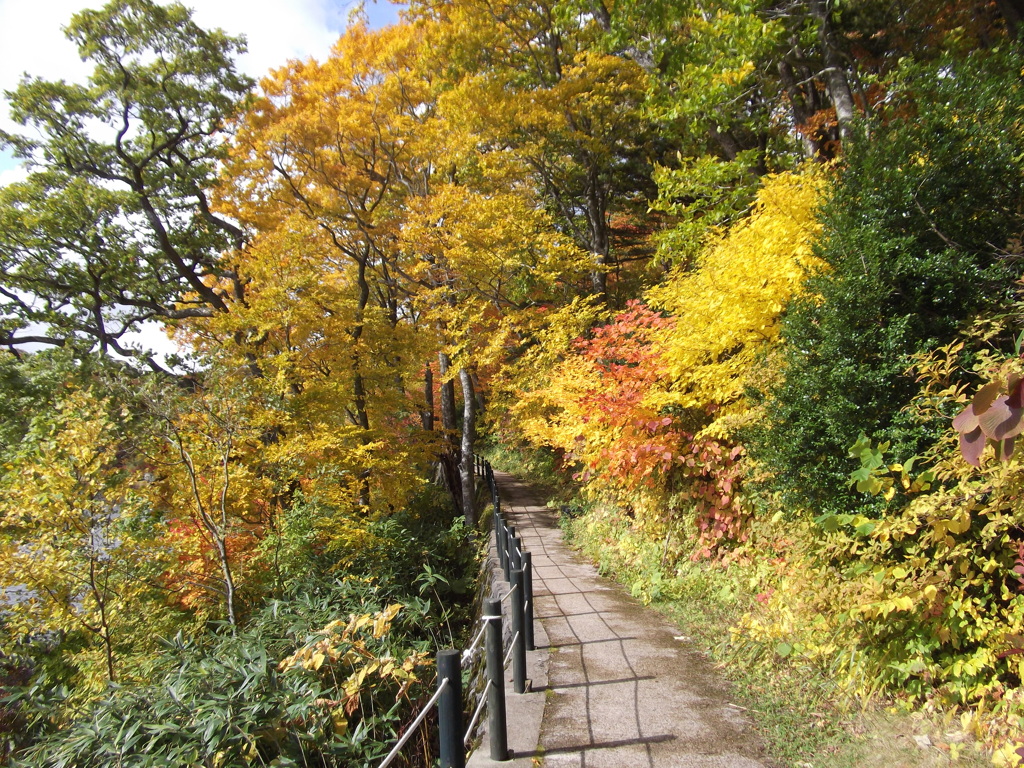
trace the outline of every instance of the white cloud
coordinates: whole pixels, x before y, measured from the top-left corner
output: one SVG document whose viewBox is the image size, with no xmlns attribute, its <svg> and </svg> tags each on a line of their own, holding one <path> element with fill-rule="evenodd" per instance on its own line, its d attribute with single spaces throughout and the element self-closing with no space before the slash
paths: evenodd
<svg viewBox="0 0 1024 768">
<path fill-rule="evenodd" d="M 245 34 L 249 51 L 238 61 L 240 69 L 258 79 L 273 69 L 283 66 L 289 59 L 324 58 L 343 30 L 345 16 L 338 18 L 323 0 L 294 0 L 290 2 L 238 0 L 208 0 L 190 3 L 195 8 L 194 19 L 203 29 L 218 27 L 230 34 Z"/>
<path fill-rule="evenodd" d="M 122 345 L 128 348 L 139 347 L 152 353 L 158 362 L 167 366 L 167 357 L 174 355 L 179 355 L 187 351 L 182 349 L 173 339 L 169 338 L 162 325 L 155 322 L 144 322 L 138 330 L 127 334 L 122 338 Z"/>
<path fill-rule="evenodd" d="M 22 166 L 16 165 L 13 167 L 0 170 L 0 187 L 19 181 L 24 180 L 28 176 L 26 169 Z"/>
</svg>

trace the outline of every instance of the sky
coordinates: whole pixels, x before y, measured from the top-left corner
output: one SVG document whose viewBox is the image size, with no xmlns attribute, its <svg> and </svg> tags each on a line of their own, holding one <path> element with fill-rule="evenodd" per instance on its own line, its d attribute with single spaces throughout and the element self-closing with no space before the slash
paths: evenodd
<svg viewBox="0 0 1024 768">
<path fill-rule="evenodd" d="M 344 29 L 350 13 L 357 6 L 358 0 L 184 0 L 184 4 L 194 10 L 193 18 L 199 26 L 208 29 L 219 27 L 229 34 L 246 36 L 249 50 L 238 62 L 239 68 L 256 79 L 291 59 L 323 58 Z M 0 93 L 15 88 L 24 73 L 53 80 L 84 81 L 91 69 L 79 59 L 75 46 L 64 37 L 61 29 L 79 9 L 101 7 L 105 0 L 0 0 Z M 397 21 L 397 7 L 386 0 L 367 0 L 365 10 L 372 26 L 380 27 Z M 0 151 L 0 185 L 22 178 L 24 172 L 10 154 Z M 10 131 L 18 127 L 9 120 L 8 100 L 0 99 L 0 128 Z"/>
</svg>

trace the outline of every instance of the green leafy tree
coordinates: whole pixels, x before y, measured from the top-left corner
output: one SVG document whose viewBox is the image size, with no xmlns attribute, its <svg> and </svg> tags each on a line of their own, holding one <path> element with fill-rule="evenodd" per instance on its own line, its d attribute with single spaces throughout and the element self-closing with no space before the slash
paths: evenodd
<svg viewBox="0 0 1024 768">
<path fill-rule="evenodd" d="M 29 131 L 19 135 L 0 133 L 0 145 L 12 149 L 32 170 L 27 180 L 0 189 L 0 345 L 15 349 L 32 342 L 131 353 L 125 336 L 147 320 L 172 321 L 226 310 L 226 294 L 241 295 L 242 285 L 229 265 L 221 263 L 221 252 L 241 244 L 242 234 L 233 222 L 212 212 L 208 196 L 224 154 L 223 127 L 250 89 L 251 81 L 235 72 L 231 57 L 245 49 L 241 39 L 199 29 L 181 4 L 164 7 L 148 0 L 116 0 L 100 10 L 77 13 L 65 30 L 83 57 L 96 65 L 86 85 L 27 78 L 10 94 L 12 117 Z M 138 353 L 151 368 L 159 365 L 151 357 Z"/>
<path fill-rule="evenodd" d="M 130 442 L 107 401 L 98 400 L 85 390 L 73 388 L 33 421 L 27 435 L 10 458 L 0 497 L 0 586 L 10 594 L 4 609 L 4 632 L 0 653 L 14 653 L 19 645 L 46 632 L 57 641 L 56 647 L 78 671 L 77 682 L 83 691 L 120 678 L 122 658 L 152 653 L 154 633 L 169 620 L 167 593 L 160 580 L 169 555 L 159 541 L 163 529 L 145 497 L 136 490 L 139 478 L 123 462 Z"/>
</svg>

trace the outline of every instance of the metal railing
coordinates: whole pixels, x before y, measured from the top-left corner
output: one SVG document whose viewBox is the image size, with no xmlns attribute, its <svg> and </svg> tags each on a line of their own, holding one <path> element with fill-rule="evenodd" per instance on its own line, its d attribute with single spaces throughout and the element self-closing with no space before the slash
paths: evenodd
<svg viewBox="0 0 1024 768">
<path fill-rule="evenodd" d="M 490 463 L 474 454 L 474 464 L 477 475 L 486 480 L 491 496 L 495 542 L 501 568 L 510 587 L 501 598 L 486 598 L 479 630 L 466 650 L 444 649 L 437 652 L 437 690 L 377 768 L 387 768 L 400 753 L 405 744 L 417 731 L 433 707 L 438 707 L 439 755 L 441 768 L 465 768 L 466 751 L 484 708 L 488 710 L 488 726 L 491 760 L 509 761 L 504 684 L 504 672 L 511 661 L 513 674 L 513 688 L 516 694 L 526 693 L 526 650 L 534 650 L 533 628 L 532 555 L 523 549 L 522 540 L 508 524 L 502 511 L 499 492 Z M 462 668 L 473 661 L 482 643 L 485 651 L 486 682 L 473 707 L 473 714 L 467 728 L 463 729 Z M 506 650 L 504 642 L 502 603 L 510 602 L 511 637 Z"/>
</svg>

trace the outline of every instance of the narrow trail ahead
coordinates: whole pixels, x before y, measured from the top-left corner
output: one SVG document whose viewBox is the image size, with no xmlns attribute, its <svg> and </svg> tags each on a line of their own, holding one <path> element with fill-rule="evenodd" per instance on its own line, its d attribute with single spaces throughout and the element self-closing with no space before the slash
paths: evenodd
<svg viewBox="0 0 1024 768">
<path fill-rule="evenodd" d="M 509 475 L 496 473 L 507 518 L 524 540 L 525 548 L 533 554 L 535 614 L 544 631 L 537 634 L 537 654 L 547 654 L 547 658 L 531 660 L 533 669 L 547 669 L 547 681 L 534 680 L 534 691 L 545 693 L 539 743 L 531 752 L 518 751 L 515 757 L 552 768 L 751 768 L 770 765 L 750 724 L 739 709 L 729 705 L 728 687 L 706 660 L 678 638 L 678 629 L 657 613 L 644 607 L 565 546 L 554 511 L 546 507 L 543 493 Z M 510 738 L 516 735 L 510 721 Z"/>
</svg>

